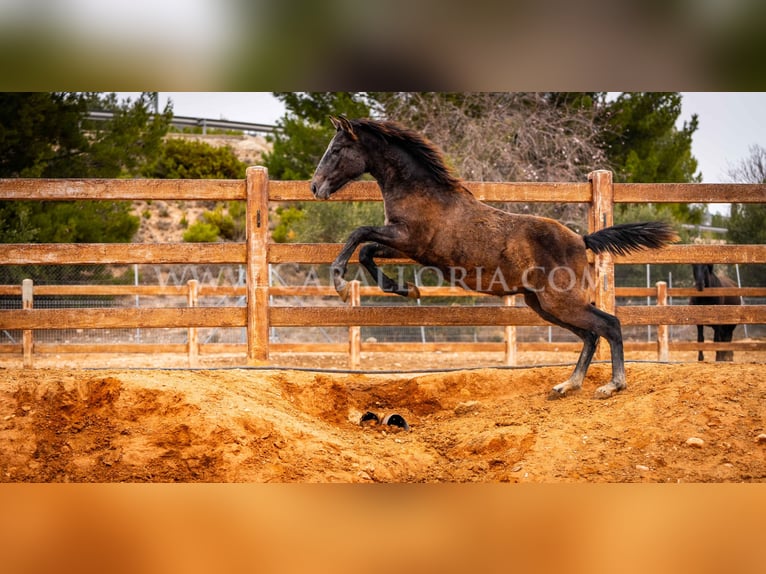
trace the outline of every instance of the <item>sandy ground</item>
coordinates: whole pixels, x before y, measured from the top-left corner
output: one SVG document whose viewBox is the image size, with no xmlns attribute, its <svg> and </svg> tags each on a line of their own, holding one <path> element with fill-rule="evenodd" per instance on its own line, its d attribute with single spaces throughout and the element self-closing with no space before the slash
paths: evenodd
<svg viewBox="0 0 766 574">
<path fill-rule="evenodd" d="M 437 373 L 337 373 L 290 369 L 152 369 L 0 368 L 0 481 L 13 482 L 472 482 L 766 482 L 766 365 L 754 363 L 668 363 L 628 363 L 628 390 L 607 400 L 594 400 L 592 391 L 609 378 L 608 364 L 593 364 L 582 391 L 557 401 L 546 400 L 550 387 L 568 377 L 572 366 L 468 369 Z M 411 426 L 409 430 L 389 425 L 360 426 L 361 416 L 368 411 L 379 415 L 398 414 Z M 435 357 L 436 364 L 448 368 L 448 357 Z"/>
</svg>

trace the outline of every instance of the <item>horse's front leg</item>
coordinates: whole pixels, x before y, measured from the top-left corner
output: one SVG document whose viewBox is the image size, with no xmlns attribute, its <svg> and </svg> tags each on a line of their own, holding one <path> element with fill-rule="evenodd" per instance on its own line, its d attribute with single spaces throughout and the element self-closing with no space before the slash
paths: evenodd
<svg viewBox="0 0 766 574">
<path fill-rule="evenodd" d="M 346 243 L 339 254 L 331 265 L 331 271 L 334 287 L 344 302 L 348 300 L 349 294 L 349 286 L 347 281 L 343 278 L 347 269 L 348 262 L 355 250 L 361 243 L 372 242 L 395 248 L 392 244 L 401 240 L 402 236 L 402 232 L 399 228 L 392 226 L 375 227 L 367 226 L 363 226 L 358 228 L 351 233 Z"/>
<path fill-rule="evenodd" d="M 370 243 L 361 248 L 359 258 L 360 262 L 375 280 L 382 291 L 416 299 L 420 297 L 420 292 L 416 285 L 408 282 L 403 283 L 395 281 L 384 273 L 376 263 L 375 258 L 391 259 L 405 257 L 402 253 L 392 248 L 375 243 Z"/>
<path fill-rule="evenodd" d="M 360 242 L 354 238 L 353 232 L 352 235 L 344 246 L 339 254 L 333 262 L 330 269 L 333 282 L 336 291 L 344 302 L 347 302 L 349 297 L 349 283 L 343 278 L 346 272 L 348 261 Z"/>
<path fill-rule="evenodd" d="M 697 325 L 697 343 L 704 343 L 704 329 L 703 325 Z M 698 361 L 704 361 L 704 354 L 701 348 L 698 352 Z"/>
</svg>

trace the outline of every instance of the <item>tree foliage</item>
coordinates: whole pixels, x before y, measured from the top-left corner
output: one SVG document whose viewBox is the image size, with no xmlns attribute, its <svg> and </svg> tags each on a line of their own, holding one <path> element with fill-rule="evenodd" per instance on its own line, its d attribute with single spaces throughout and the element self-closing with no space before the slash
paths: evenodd
<svg viewBox="0 0 766 574">
<path fill-rule="evenodd" d="M 681 113 L 681 95 L 677 93 L 622 93 L 612 102 L 604 102 L 600 116 L 602 127 L 600 131 L 600 145 L 607 157 L 610 168 L 614 173 L 615 182 L 648 183 L 689 183 L 701 181 L 702 176 L 697 170 L 697 160 L 693 157 L 691 147 L 693 134 L 698 128 L 698 119 L 695 115 L 679 129 L 675 126 Z M 680 204 L 656 204 L 657 212 L 668 211 L 679 222 L 701 224 L 705 211 L 704 205 Z M 627 215 L 625 203 L 616 206 L 616 220 L 623 221 Z"/>
<path fill-rule="evenodd" d="M 697 173 L 697 162 L 691 152 L 692 136 L 699 126 L 696 114 L 678 130 L 676 124 L 681 112 L 682 96 L 678 93 L 622 93 L 614 101 L 605 103 L 602 115 L 605 125 L 601 135 L 602 145 L 614 172 L 616 182 L 701 182 L 701 174 Z"/>
<path fill-rule="evenodd" d="M 0 93 L 0 177 L 61 177 L 83 154 L 89 145 L 84 133 L 79 128 L 79 124 L 87 109 L 87 99 L 73 94 L 23 93 Z"/>
<path fill-rule="evenodd" d="M 246 206 L 244 201 L 230 201 L 226 203 L 218 203 L 214 209 L 203 212 L 198 221 L 191 225 L 183 235 L 184 242 L 211 242 L 223 240 L 234 241 L 244 241 L 246 237 Z"/>
<path fill-rule="evenodd" d="M 607 167 L 606 157 L 599 146 L 597 116 L 594 95 L 520 92 L 516 93 L 461 93 L 398 92 L 372 94 L 383 116 L 400 122 L 422 133 L 441 147 L 448 161 L 463 179 L 477 181 L 584 181 L 591 170 Z M 511 211 L 553 217 L 581 232 L 587 227 L 587 215 L 584 205 L 559 203 L 533 203 L 524 205 L 506 204 L 501 208 Z"/>
<path fill-rule="evenodd" d="M 155 159 L 172 117 L 172 109 L 169 105 L 162 114 L 152 115 L 150 108 L 151 95 L 145 93 L 135 101 L 118 102 L 115 94 L 75 93 L 1 93 L 0 98 L 0 177 L 71 178 L 97 177 L 114 178 L 140 175 Z M 93 201 L 59 202 L 0 202 L 0 242 L 125 242 L 130 240 L 138 228 L 138 218 L 130 214 L 131 206 L 128 202 Z M 93 121 L 86 118 L 87 111 L 96 109 L 114 112 L 113 120 Z"/>
<path fill-rule="evenodd" d="M 604 166 L 606 158 L 598 146 L 595 109 L 591 106 L 585 106 L 575 99 L 566 100 L 549 93 L 400 93 L 373 94 L 384 117 L 396 120 L 420 132 L 438 144 L 462 178 L 477 181 L 581 181 L 592 170 Z"/>
<path fill-rule="evenodd" d="M 766 204 L 750 204 L 736 203 L 731 205 L 731 209 L 728 224 L 728 241 L 739 244 L 766 244 Z M 736 183 L 766 184 L 766 149 L 759 145 L 754 145 L 749 148 L 750 155 L 728 171 L 729 180 Z M 746 285 L 766 285 L 766 265 L 744 265 L 742 269 L 742 276 Z"/>
<path fill-rule="evenodd" d="M 216 147 L 204 142 L 174 138 L 169 138 L 165 142 L 156 161 L 146 173 L 148 177 L 167 179 L 244 179 L 247 165 L 238 158 L 230 146 Z M 244 241 L 246 220 L 244 201 L 230 201 L 225 203 L 218 203 L 213 209 L 203 212 L 199 220 L 190 225 L 183 236 L 185 242 L 213 242 L 222 240 Z"/>
<path fill-rule="evenodd" d="M 99 110 L 112 112 L 113 116 L 109 121 L 92 120 L 81 123 L 91 144 L 84 161 L 88 177 L 116 178 L 121 177 L 137 177 L 143 175 L 155 161 L 161 150 L 173 116 L 172 106 L 169 102 L 163 112 L 155 115 L 153 111 L 153 94 L 144 93 L 135 101 L 128 100 L 121 102 L 117 100 L 116 94 L 87 94 L 88 110 Z M 58 175 L 55 177 L 83 177 L 74 175 Z"/>
<path fill-rule="evenodd" d="M 147 177 L 166 179 L 244 179 L 247 165 L 238 159 L 230 146 L 216 147 L 204 142 L 182 139 L 173 137 L 166 140 L 159 152 L 157 159 L 144 172 Z"/>
<path fill-rule="evenodd" d="M 288 112 L 281 122 L 283 130 L 273 140 L 274 148 L 265 160 L 271 176 L 277 179 L 309 179 L 334 130 L 326 119 L 329 114 L 344 113 L 350 117 L 374 116 L 398 121 L 422 133 L 437 143 L 444 152 L 446 161 L 466 180 L 491 181 L 584 181 L 588 173 L 596 169 L 612 169 L 618 182 L 692 182 L 700 180 L 690 143 L 698 125 L 696 115 L 679 130 L 676 126 L 681 110 L 681 96 L 676 93 L 624 93 L 611 101 L 604 92 L 576 93 L 442 93 L 420 92 L 368 92 L 364 93 L 276 93 L 286 106 Z M 586 226 L 585 207 L 577 204 L 535 204 L 505 205 L 505 209 L 554 217 L 582 232 Z M 325 221 L 333 225 L 332 215 L 313 215 L 309 226 L 293 211 L 284 213 L 291 221 L 279 222 L 277 239 L 315 240 L 320 234 L 316 222 Z M 657 204 L 653 209 L 654 213 L 668 212 L 675 219 L 691 223 L 700 223 L 705 209 L 700 206 Z M 335 222 L 356 221 L 354 217 L 382 217 L 381 213 L 352 213 L 348 207 L 307 204 L 300 213 L 306 217 L 312 209 L 338 210 Z M 618 206 L 616 217 L 620 222 L 632 214 L 627 206 Z"/>
<path fill-rule="evenodd" d="M 96 177 L 111 178 L 137 176 L 155 159 L 172 118 L 172 108 L 168 104 L 163 113 L 154 115 L 150 108 L 151 94 L 144 94 L 135 101 L 127 100 L 119 102 L 115 94 L 81 93 L 0 93 L 0 177 L 42 177 L 49 178 L 82 177 Z M 114 113 L 111 120 L 87 120 L 88 111 L 108 111 Z"/>
</svg>

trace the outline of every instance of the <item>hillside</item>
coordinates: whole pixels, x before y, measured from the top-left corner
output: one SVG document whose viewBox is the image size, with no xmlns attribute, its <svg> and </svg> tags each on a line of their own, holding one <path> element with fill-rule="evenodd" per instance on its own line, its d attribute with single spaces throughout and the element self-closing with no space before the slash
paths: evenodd
<svg viewBox="0 0 766 574">
<path fill-rule="evenodd" d="M 155 201 L 137 201 L 133 203 L 133 214 L 140 218 L 140 227 L 134 238 L 135 242 L 159 243 L 170 242 L 182 242 L 184 232 L 188 226 L 196 222 L 202 212 L 215 206 L 215 202 Z M 263 136 L 238 135 L 209 135 L 170 133 L 168 137 L 204 142 L 213 146 L 228 146 L 233 149 L 238 159 L 249 165 L 258 165 L 263 152 L 269 149 L 269 144 Z"/>
</svg>

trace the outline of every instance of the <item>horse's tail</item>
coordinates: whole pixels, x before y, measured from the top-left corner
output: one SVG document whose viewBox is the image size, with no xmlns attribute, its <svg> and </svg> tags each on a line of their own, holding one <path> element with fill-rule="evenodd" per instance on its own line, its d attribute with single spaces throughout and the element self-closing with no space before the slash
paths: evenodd
<svg viewBox="0 0 766 574">
<path fill-rule="evenodd" d="M 664 222 L 653 221 L 650 222 L 618 224 L 587 235 L 583 237 L 586 248 L 596 253 L 608 252 L 617 255 L 623 255 L 646 248 L 653 249 L 660 248 L 668 244 L 679 240 L 679 237 L 670 225 Z"/>
</svg>

